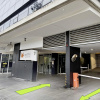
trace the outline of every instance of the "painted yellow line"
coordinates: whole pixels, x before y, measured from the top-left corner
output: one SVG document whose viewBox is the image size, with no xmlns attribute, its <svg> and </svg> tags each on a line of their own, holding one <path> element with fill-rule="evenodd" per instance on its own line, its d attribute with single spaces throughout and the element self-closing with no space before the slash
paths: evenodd
<svg viewBox="0 0 100 100">
<path fill-rule="evenodd" d="M 17 91 L 16 92 L 21 95 L 34 91 L 45 87 L 50 87 L 50 84 L 41 84 L 41 85 L 29 88 L 25 89 L 24 89 Z"/>
</svg>

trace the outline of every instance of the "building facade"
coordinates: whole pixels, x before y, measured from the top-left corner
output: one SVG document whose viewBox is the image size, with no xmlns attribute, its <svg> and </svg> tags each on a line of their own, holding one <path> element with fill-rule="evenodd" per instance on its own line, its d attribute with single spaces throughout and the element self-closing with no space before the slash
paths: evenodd
<svg viewBox="0 0 100 100">
<path fill-rule="evenodd" d="M 32 81 L 36 81 L 37 77 L 37 73 L 50 74 L 57 74 L 66 73 L 65 76 L 66 76 L 65 85 L 68 88 L 73 86 L 73 73 L 81 73 L 80 62 L 80 58 L 82 55 L 85 60 L 85 62 L 83 66 L 87 66 L 89 70 L 90 69 L 91 69 L 98 66 L 92 64 L 96 63 L 95 59 L 99 59 L 99 55 L 100 49 L 98 48 L 100 44 L 100 38 L 99 40 L 100 30 L 100 5 L 99 7 L 100 1 L 98 0 L 95 1 L 91 0 L 12 0 L 14 1 L 1 0 L 0 3 L 3 6 L 0 6 L 1 13 L 0 16 L 0 47 L 1 59 L 4 53 L 5 54 L 11 54 L 13 55 L 11 75 L 15 77 L 20 78 L 26 79 Z M 35 53 L 32 51 L 37 51 L 36 56 L 36 60 L 32 59 L 31 55 L 34 57 Z M 9 60 L 7 60 L 7 66 L 9 66 Z M 22 59 L 25 55 L 25 59 L 21 60 L 20 56 Z M 2 68 L 2 58 L 1 60 L 1 70 Z M 75 59 L 72 57 L 76 56 L 76 58 Z M 80 79 L 79 78 L 81 84 L 81 77 Z M 94 60 L 94 63 L 91 62 Z M 32 55 L 31 51 L 33 52 Z"/>
</svg>

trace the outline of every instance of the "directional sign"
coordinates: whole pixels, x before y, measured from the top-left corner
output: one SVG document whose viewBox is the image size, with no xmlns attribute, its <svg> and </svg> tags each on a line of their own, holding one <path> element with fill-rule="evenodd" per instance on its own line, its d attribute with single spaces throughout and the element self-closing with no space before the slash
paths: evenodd
<svg viewBox="0 0 100 100">
<path fill-rule="evenodd" d="M 41 84 L 41 85 L 29 88 L 17 91 L 16 92 L 21 95 L 34 91 L 45 87 L 50 87 L 50 84 Z"/>
<path fill-rule="evenodd" d="M 99 93 L 100 93 L 100 89 L 97 90 L 85 96 L 83 96 L 79 99 L 82 100 L 89 100 L 90 98 L 91 97 Z"/>
</svg>

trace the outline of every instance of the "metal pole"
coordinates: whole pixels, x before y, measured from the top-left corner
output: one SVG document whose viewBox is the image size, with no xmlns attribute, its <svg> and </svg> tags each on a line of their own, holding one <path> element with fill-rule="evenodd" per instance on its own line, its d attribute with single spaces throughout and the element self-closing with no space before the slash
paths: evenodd
<svg viewBox="0 0 100 100">
<path fill-rule="evenodd" d="M 2 61 L 2 55 L 1 53 L 1 57 L 0 66 L 0 71 L 3 71 L 1 70 L 2 68 L 1 69 Z"/>
<path fill-rule="evenodd" d="M 88 72 L 89 70 L 89 63 L 88 65 Z"/>
<path fill-rule="evenodd" d="M 9 65 L 10 55 L 9 53 L 8 62 L 7 71 L 7 75 L 9 71 Z"/>
<path fill-rule="evenodd" d="M 51 59 L 49 54 L 49 75 L 50 73 L 50 59 Z"/>
<path fill-rule="evenodd" d="M 2 67 L 2 56 L 1 54 L 1 68 Z M 1 69 L 1 70 L 3 74 L 3 68 L 2 68 Z"/>
<path fill-rule="evenodd" d="M 60 67 L 60 75 L 61 73 L 61 65 Z"/>
</svg>

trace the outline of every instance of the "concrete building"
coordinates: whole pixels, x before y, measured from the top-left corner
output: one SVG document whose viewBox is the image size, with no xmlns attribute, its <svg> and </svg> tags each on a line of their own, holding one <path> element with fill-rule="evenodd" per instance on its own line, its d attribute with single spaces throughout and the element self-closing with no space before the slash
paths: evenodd
<svg viewBox="0 0 100 100">
<path fill-rule="evenodd" d="M 28 81 L 32 81 L 33 82 L 38 80 L 43 75 L 42 79 L 49 75 L 64 75 L 63 79 L 66 80 L 64 81 L 62 86 L 69 88 L 73 87 L 73 73 L 77 73 L 79 74 L 87 72 L 91 75 L 92 71 L 98 73 L 100 72 L 100 47 L 99 49 L 100 43 L 100 0 L 8 0 L 1 0 L 0 3 L 0 44 L 0 69 L 1 73 L 10 73 L 10 76 L 17 78 L 24 79 Z M 82 87 L 82 82 L 81 75 L 79 78 L 79 82 Z M 74 99 L 70 99 L 68 100 L 72 100 Z"/>
</svg>

